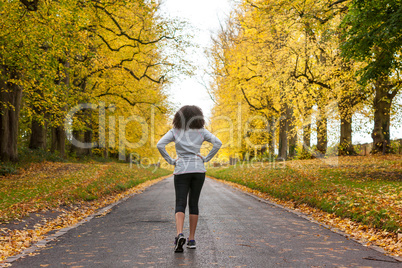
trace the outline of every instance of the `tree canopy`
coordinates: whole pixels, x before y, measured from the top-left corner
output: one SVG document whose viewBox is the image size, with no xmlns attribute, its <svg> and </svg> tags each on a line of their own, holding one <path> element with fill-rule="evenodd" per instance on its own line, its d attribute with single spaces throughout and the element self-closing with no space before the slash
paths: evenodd
<svg viewBox="0 0 402 268">
<path fill-rule="evenodd" d="M 160 5 L 155 1 L 130 0 L 126 1 L 103 0 L 99 1 L 83 1 L 79 0 L 50 2 L 46 1 L 20 1 L 0 1 L 1 19 L 0 25 L 1 95 L 0 101 L 1 107 L 0 116 L 3 132 L 0 149 L 3 160 L 17 160 L 16 142 L 19 135 L 19 145 L 58 151 L 64 156 L 66 138 L 75 137 L 83 142 L 97 142 L 99 149 L 114 153 L 127 144 L 112 142 L 110 148 L 106 149 L 109 133 L 113 136 L 123 118 L 139 117 L 148 124 L 160 125 L 155 135 L 162 135 L 166 125 L 171 106 L 167 98 L 165 87 L 173 77 L 179 73 L 190 73 L 191 67 L 184 58 L 186 47 L 190 46 L 188 34 L 184 33 L 185 23 L 161 17 L 158 12 Z M 125 129 L 126 141 L 138 140 L 143 134 L 139 121 L 133 120 Z M 72 122 L 65 125 L 65 117 L 74 106 L 86 103 L 94 104 L 91 109 L 83 109 L 77 113 Z M 142 155 L 153 155 L 158 151 L 150 145 L 148 136 L 148 145 L 133 150 Z M 105 123 L 99 122 L 98 110 L 104 107 L 105 121 L 111 116 L 117 118 Z M 63 127 L 71 125 L 72 133 Z M 45 141 L 50 140 L 50 147 Z M 10 149 L 9 143 L 14 144 Z"/>
<path fill-rule="evenodd" d="M 222 26 L 222 30 L 213 37 L 214 44 L 208 52 L 213 70 L 211 87 L 215 98 L 214 116 L 218 119 L 213 122 L 214 129 L 228 129 L 230 120 L 236 124 L 252 123 L 259 131 L 241 130 L 231 137 L 223 131 L 220 135 L 224 140 L 233 141 L 227 143 L 226 154 L 231 155 L 238 153 L 244 156 L 248 151 L 253 155 L 274 155 L 277 147 L 278 158 L 284 159 L 295 156 L 296 147 L 299 152 L 305 151 L 317 156 L 326 155 L 328 146 L 328 129 L 339 129 L 338 154 L 356 154 L 352 143 L 353 117 L 358 111 L 374 102 L 371 107 L 376 123 L 372 134 L 375 146 L 374 151 L 389 151 L 389 129 L 390 119 L 383 116 L 391 113 L 392 100 L 398 92 L 400 55 L 398 16 L 400 8 L 398 1 L 299 1 L 243 0 L 235 9 Z M 375 54 L 375 49 L 384 51 L 380 59 L 387 64 L 372 60 Z M 312 135 L 317 137 L 315 149 L 310 148 Z M 371 76 L 371 83 L 357 83 L 364 80 Z M 240 115 L 235 107 L 241 105 L 242 109 Z M 383 91 L 391 94 L 384 99 Z M 375 65 L 382 66 L 382 71 L 378 68 L 374 71 Z M 375 16 L 361 12 L 367 12 L 375 12 Z M 247 144 L 243 140 L 254 140 Z M 382 102 L 389 102 L 389 107 Z M 376 71 L 378 76 L 372 76 Z M 375 11 L 384 8 L 381 12 Z"/>
<path fill-rule="evenodd" d="M 370 81 L 378 79 L 380 77 L 394 75 L 400 80 L 402 37 L 402 30 L 401 26 L 402 20 L 402 2 L 397 0 L 366 1 L 354 0 L 349 6 L 348 12 L 344 18 L 342 23 L 343 33 L 343 42 L 341 46 L 342 50 L 344 56 L 366 63 L 362 70 L 362 82 L 366 83 Z"/>
</svg>

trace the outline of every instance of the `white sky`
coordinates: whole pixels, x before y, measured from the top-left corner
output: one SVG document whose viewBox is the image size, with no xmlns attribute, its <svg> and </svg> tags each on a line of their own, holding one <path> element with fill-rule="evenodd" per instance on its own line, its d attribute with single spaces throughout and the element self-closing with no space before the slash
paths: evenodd
<svg viewBox="0 0 402 268">
<path fill-rule="evenodd" d="M 203 70 L 207 68 L 208 64 L 206 57 L 204 53 L 205 48 L 210 46 L 212 42 L 210 37 L 212 32 L 215 32 L 219 29 L 220 21 L 224 23 L 226 16 L 230 13 L 232 0 L 164 0 L 162 6 L 162 14 L 164 13 L 168 16 L 181 18 L 191 23 L 195 29 L 194 41 L 199 47 L 194 50 L 194 54 L 188 57 L 197 64 L 197 69 L 194 77 L 185 77 L 175 80 L 169 90 L 171 97 L 171 101 L 179 107 L 186 105 L 197 105 L 202 109 L 205 117 L 209 119 L 211 114 L 213 103 L 204 86 L 199 83 L 203 74 Z"/>
</svg>

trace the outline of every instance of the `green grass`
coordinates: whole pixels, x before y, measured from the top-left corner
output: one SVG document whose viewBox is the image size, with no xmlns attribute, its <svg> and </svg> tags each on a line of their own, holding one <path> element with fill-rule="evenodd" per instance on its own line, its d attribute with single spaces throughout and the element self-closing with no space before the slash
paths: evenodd
<svg viewBox="0 0 402 268">
<path fill-rule="evenodd" d="M 284 165 L 275 167 L 269 163 L 264 166 L 237 165 L 236 167 L 231 166 L 226 168 L 209 168 L 207 174 L 216 178 L 237 183 L 262 192 L 283 200 L 291 200 L 298 204 L 306 204 L 341 217 L 346 217 L 360 223 L 390 231 L 398 232 L 402 230 L 402 156 L 350 157 L 342 157 L 336 158 L 336 164 L 322 160 L 307 160 L 289 161 Z"/>
<path fill-rule="evenodd" d="M 87 163 L 62 163 L 58 162 L 52 163 L 47 162 L 43 163 L 32 164 L 30 168 L 22 171 L 17 175 L 12 175 L 0 177 L 0 214 L 0 222 L 3 222 L 20 218 L 30 212 L 45 208 L 49 208 L 72 204 L 84 201 L 90 201 L 121 192 L 148 180 L 152 180 L 172 173 L 166 169 L 140 168 L 134 165 L 130 170 L 128 163 L 99 163 L 95 162 Z"/>
<path fill-rule="evenodd" d="M 19 148 L 18 155 L 18 161 L 14 162 L 9 161 L 7 162 L 0 162 L 0 176 L 11 174 L 18 174 L 22 170 L 28 168 L 32 163 L 51 162 L 58 162 L 81 163 L 97 162 L 101 163 L 118 162 L 117 158 L 105 158 L 96 154 L 89 156 L 78 156 L 67 153 L 65 158 L 61 157 L 57 151 L 53 153 L 48 150 L 38 149 L 33 150 L 25 147 L 21 147 L 23 148 Z"/>
</svg>

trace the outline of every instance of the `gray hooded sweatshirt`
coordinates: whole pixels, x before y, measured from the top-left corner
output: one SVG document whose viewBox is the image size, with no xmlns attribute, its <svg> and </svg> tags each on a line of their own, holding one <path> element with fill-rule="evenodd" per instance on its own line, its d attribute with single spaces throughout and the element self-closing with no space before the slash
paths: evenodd
<svg viewBox="0 0 402 268">
<path fill-rule="evenodd" d="M 196 173 L 202 173 L 206 172 L 204 165 L 204 163 L 210 161 L 220 148 L 222 144 L 220 140 L 205 128 L 199 129 L 187 129 L 187 130 L 172 128 L 163 136 L 157 144 L 157 148 L 165 160 L 170 164 L 175 166 L 173 174 Z M 200 153 L 201 144 L 205 141 L 212 143 L 213 147 L 205 158 Z M 171 142 L 175 142 L 175 146 L 177 155 L 177 159 L 173 159 L 166 151 L 165 146 Z"/>
</svg>

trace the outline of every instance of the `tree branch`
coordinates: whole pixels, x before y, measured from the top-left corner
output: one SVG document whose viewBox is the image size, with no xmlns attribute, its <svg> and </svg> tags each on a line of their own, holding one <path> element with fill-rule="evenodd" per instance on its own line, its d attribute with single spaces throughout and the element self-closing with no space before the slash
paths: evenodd
<svg viewBox="0 0 402 268">
<path fill-rule="evenodd" d="M 113 16 L 113 14 L 106 10 L 107 9 L 98 5 L 95 5 L 95 8 L 101 9 L 103 11 L 107 14 L 109 18 L 113 21 L 114 25 L 119 29 L 120 33 L 117 33 L 112 30 L 112 29 L 105 27 L 102 26 L 102 29 L 103 28 L 110 31 L 118 36 L 124 36 L 130 40 L 133 41 L 137 42 L 144 45 L 153 44 L 158 42 L 164 39 L 175 39 L 175 37 L 173 36 L 168 36 L 164 35 L 154 40 L 150 41 L 144 41 L 138 38 L 135 38 L 126 33 L 122 28 L 118 22 Z"/>
<path fill-rule="evenodd" d="M 261 108 L 258 108 L 252 104 L 251 104 L 244 91 L 243 87 L 241 87 L 241 90 L 245 99 L 249 106 L 253 108 L 254 110 L 259 111 L 257 110 L 261 110 L 264 108 L 259 107 Z"/>
<path fill-rule="evenodd" d="M 112 48 L 112 47 L 103 36 L 98 33 L 94 32 L 97 36 L 101 38 L 102 40 L 106 45 L 109 49 L 109 50 L 118 52 L 119 51 L 123 48 L 128 47 L 136 48 L 138 47 L 128 44 L 123 45 L 117 48 Z"/>
<path fill-rule="evenodd" d="M 248 78 L 243 79 L 247 82 L 253 79 L 258 77 L 262 77 L 262 75 L 254 75 Z"/>
<path fill-rule="evenodd" d="M 349 1 L 350 0 L 339 0 L 329 5 L 330 8 L 334 6 L 344 2 Z"/>
<path fill-rule="evenodd" d="M 165 76 L 163 75 L 157 80 L 153 78 L 152 78 L 146 74 L 146 71 L 150 66 L 147 66 L 147 67 L 145 71 L 141 77 L 136 76 L 134 72 L 130 69 L 126 67 L 119 65 L 118 66 L 114 66 L 114 68 L 121 68 L 125 70 L 133 77 L 137 80 L 139 81 L 143 78 L 145 77 L 146 78 L 153 82 L 158 83 L 163 83 Z"/>
<path fill-rule="evenodd" d="M 391 86 L 393 89 L 390 94 L 390 96 L 392 99 L 396 96 L 400 89 L 402 84 L 402 81 L 399 81 L 397 82 Z"/>
<path fill-rule="evenodd" d="M 99 72 L 101 72 L 110 69 L 122 69 L 129 73 L 135 80 L 139 81 L 144 78 L 146 78 L 153 82 L 158 83 L 163 83 L 165 78 L 164 74 L 157 80 L 154 78 L 150 77 L 147 73 L 148 69 L 155 66 L 159 65 L 161 64 L 148 64 L 145 69 L 143 74 L 141 76 L 137 76 L 131 69 L 122 65 L 124 61 L 130 61 L 130 59 L 122 59 L 120 63 L 112 66 L 107 66 L 101 69 L 95 70 L 91 72 L 83 78 L 87 78 Z"/>
<path fill-rule="evenodd" d="M 97 97 L 110 96 L 116 96 L 122 99 L 127 102 L 130 106 L 134 107 L 137 104 L 148 104 L 153 105 L 157 108 L 162 112 L 166 111 L 163 109 L 155 103 L 154 102 L 144 101 L 131 101 L 126 97 L 122 95 L 117 93 L 109 92 L 109 87 L 108 90 L 104 93 L 98 95 Z"/>
<path fill-rule="evenodd" d="M 304 73 L 296 74 L 297 73 L 298 63 L 298 55 L 296 59 L 295 69 L 291 72 L 293 77 L 296 79 L 302 77 L 306 78 L 309 84 L 315 84 L 328 89 L 331 89 L 331 87 L 327 84 L 323 82 L 317 81 L 308 66 L 307 60 L 306 60 L 304 69 Z M 311 77 L 308 76 L 307 71 L 308 71 L 311 76 Z"/>
</svg>

